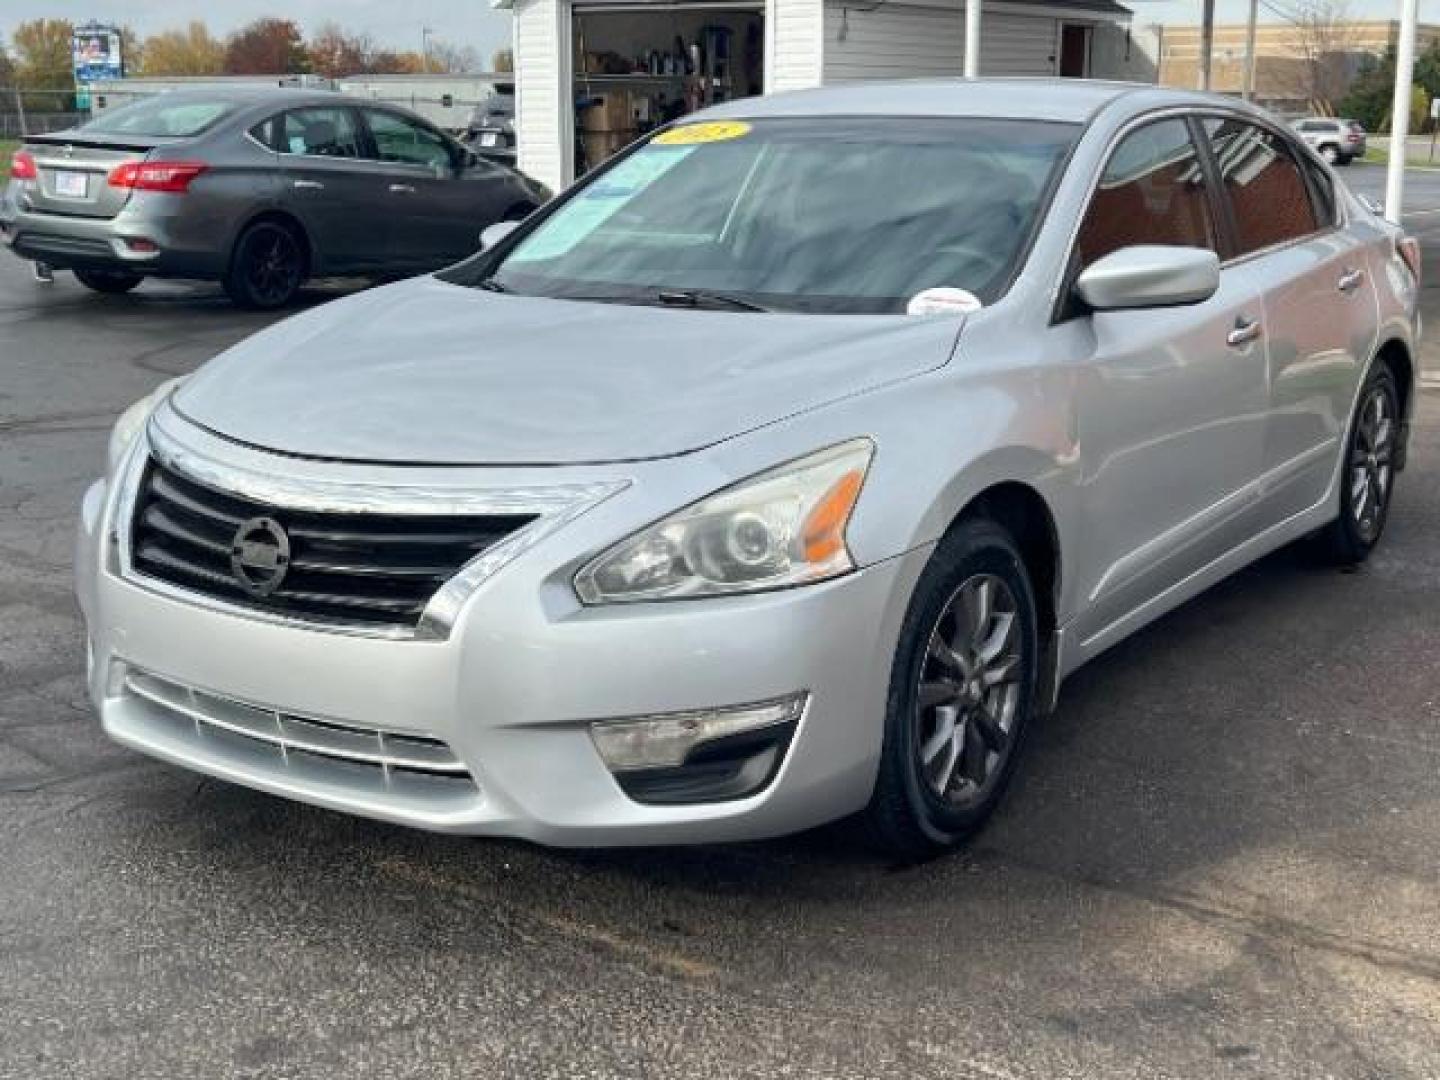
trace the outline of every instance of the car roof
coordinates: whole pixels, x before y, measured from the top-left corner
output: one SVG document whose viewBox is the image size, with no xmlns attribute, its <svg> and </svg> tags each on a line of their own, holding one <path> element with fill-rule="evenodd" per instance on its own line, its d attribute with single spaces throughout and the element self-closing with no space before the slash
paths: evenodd
<svg viewBox="0 0 1440 1080">
<path fill-rule="evenodd" d="M 825 115 L 999 118 L 1084 123 L 1121 98 L 1137 112 L 1174 105 L 1241 107 L 1241 103 L 1225 96 L 1155 87 L 1149 84 L 1064 78 L 978 78 L 922 79 L 855 83 L 741 99 L 702 111 L 707 119 L 821 116 Z"/>
<path fill-rule="evenodd" d="M 384 102 L 342 94 L 334 91 L 252 84 L 239 86 L 222 86 L 161 91 L 142 100 L 153 100 L 160 98 L 179 103 L 225 101 L 244 108 L 287 108 L 330 105 L 362 105 L 389 108 L 408 113 L 407 109 Z"/>
</svg>

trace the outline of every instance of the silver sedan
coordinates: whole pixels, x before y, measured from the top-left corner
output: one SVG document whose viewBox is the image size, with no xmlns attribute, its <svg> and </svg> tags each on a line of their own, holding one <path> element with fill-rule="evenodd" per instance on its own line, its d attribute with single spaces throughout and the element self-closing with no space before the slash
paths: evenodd
<svg viewBox="0 0 1440 1080">
<path fill-rule="evenodd" d="M 857 813 L 892 854 L 916 859 L 958 844 L 996 809 L 1035 717 L 1054 706 L 1064 677 L 1137 629 L 1267 552 L 1299 540 L 1338 563 L 1362 561 L 1379 541 L 1405 449 L 1418 343 L 1416 245 L 1362 206 L 1283 124 L 1229 99 L 1114 84 L 981 80 L 842 87 L 731 103 L 656 133 L 457 268 L 336 302 L 274 326 L 130 409 L 114 430 L 107 475 L 84 498 L 77 583 L 89 630 L 89 686 L 107 733 L 149 755 L 279 795 L 418 827 L 576 845 L 708 842 L 777 835 Z"/>
</svg>

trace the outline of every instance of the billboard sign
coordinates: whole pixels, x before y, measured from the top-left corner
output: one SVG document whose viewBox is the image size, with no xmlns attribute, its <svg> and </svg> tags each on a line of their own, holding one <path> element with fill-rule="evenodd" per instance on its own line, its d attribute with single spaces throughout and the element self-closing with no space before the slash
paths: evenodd
<svg viewBox="0 0 1440 1080">
<path fill-rule="evenodd" d="M 72 40 L 74 74 L 77 84 L 83 85 L 96 80 L 122 78 L 123 68 L 121 35 L 116 28 L 92 24 L 75 28 Z"/>
</svg>

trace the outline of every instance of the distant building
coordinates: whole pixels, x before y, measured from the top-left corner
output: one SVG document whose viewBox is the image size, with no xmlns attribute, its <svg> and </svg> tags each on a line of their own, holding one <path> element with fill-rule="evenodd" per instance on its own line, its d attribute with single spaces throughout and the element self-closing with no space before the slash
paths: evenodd
<svg viewBox="0 0 1440 1080">
<path fill-rule="evenodd" d="M 1322 38 L 1307 38 L 1302 31 L 1287 23 L 1265 23 L 1256 27 L 1255 99 L 1258 103 L 1288 116 L 1314 112 L 1315 64 L 1323 65 L 1325 73 L 1321 78 L 1339 96 L 1367 60 L 1382 58 L 1398 39 L 1398 22 L 1391 20 L 1347 22 Z M 1189 90 L 1199 87 L 1201 28 L 1196 25 L 1155 27 L 1159 60 L 1159 84 Z M 1211 90 L 1236 96 L 1242 93 L 1246 66 L 1246 24 L 1216 24 L 1212 46 Z M 1417 29 L 1417 53 L 1440 40 L 1440 24 L 1420 24 Z M 1319 54 L 1314 63 L 1305 58 L 1311 53 Z"/>
</svg>

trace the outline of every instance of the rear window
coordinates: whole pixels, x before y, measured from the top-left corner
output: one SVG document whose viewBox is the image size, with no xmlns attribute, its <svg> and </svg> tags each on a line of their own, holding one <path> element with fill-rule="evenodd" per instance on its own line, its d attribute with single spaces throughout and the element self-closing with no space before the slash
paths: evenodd
<svg viewBox="0 0 1440 1080">
<path fill-rule="evenodd" d="M 81 126 L 80 130 L 90 133 L 160 137 L 185 137 L 200 134 L 234 109 L 231 103 L 218 100 L 187 98 L 177 100 L 161 95 L 107 112 Z"/>
</svg>

